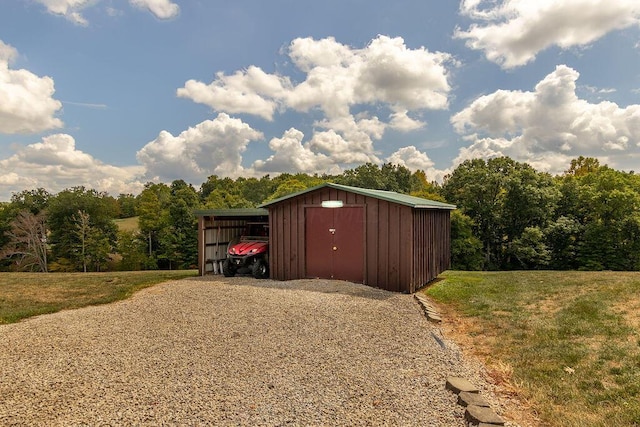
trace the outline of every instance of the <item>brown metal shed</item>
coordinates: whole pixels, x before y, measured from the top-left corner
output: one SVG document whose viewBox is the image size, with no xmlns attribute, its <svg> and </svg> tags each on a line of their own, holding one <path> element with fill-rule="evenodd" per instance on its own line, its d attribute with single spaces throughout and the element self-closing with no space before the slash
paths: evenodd
<svg viewBox="0 0 640 427">
<path fill-rule="evenodd" d="M 260 206 L 269 210 L 270 246 L 270 264 L 271 278 L 278 280 L 288 280 L 306 278 L 328 278 L 348 280 L 392 291 L 412 293 L 434 279 L 450 266 L 450 212 L 456 206 L 388 191 L 364 189 L 328 183 L 268 202 Z"/>
</svg>

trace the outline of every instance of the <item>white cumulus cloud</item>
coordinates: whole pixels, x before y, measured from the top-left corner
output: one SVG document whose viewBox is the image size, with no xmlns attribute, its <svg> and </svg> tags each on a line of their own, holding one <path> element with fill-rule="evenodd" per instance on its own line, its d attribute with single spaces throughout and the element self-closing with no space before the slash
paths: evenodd
<svg viewBox="0 0 640 427">
<path fill-rule="evenodd" d="M 141 9 L 146 9 L 159 19 L 170 19 L 178 16 L 180 9 L 178 5 L 169 0 L 129 0 L 132 5 Z"/>
<path fill-rule="evenodd" d="M 423 128 L 426 124 L 419 120 L 409 117 L 407 109 L 400 111 L 396 111 L 390 115 L 390 120 L 389 124 L 391 128 L 403 132 L 407 132 Z"/>
<path fill-rule="evenodd" d="M 18 53 L 16 49 L 9 45 L 4 43 L 0 40 L 0 63 L 4 63 L 8 64 L 15 60 L 18 55 Z"/>
<path fill-rule="evenodd" d="M 230 113 L 244 113 L 256 115 L 271 121 L 280 101 L 284 96 L 289 85 L 288 79 L 271 74 L 266 73 L 258 67 L 252 66 L 244 71 L 238 71 L 232 75 L 228 76 L 221 72 L 216 74 L 216 80 L 209 85 L 195 80 L 190 80 L 186 82 L 184 87 L 177 90 L 177 95 L 211 107 L 215 110 Z"/>
<path fill-rule="evenodd" d="M 253 167 L 256 171 L 269 173 L 286 171 L 290 172 L 311 173 L 335 172 L 339 170 L 333 161 L 326 155 L 312 151 L 308 144 L 303 144 L 304 133 L 294 128 L 291 128 L 285 132 L 281 138 L 274 138 L 269 142 L 269 146 L 274 154 L 265 160 L 259 160 L 253 163 Z"/>
<path fill-rule="evenodd" d="M 374 141 L 381 139 L 387 127 L 406 132 L 422 128 L 426 124 L 410 116 L 424 110 L 447 109 L 450 89 L 447 66 L 454 61 L 449 54 L 429 51 L 423 47 L 414 49 L 408 48 L 401 37 L 392 38 L 380 35 L 363 48 L 354 48 L 338 42 L 332 37 L 316 40 L 312 38 L 300 38 L 293 40 L 285 51 L 292 63 L 303 75 L 302 81 L 294 82 L 293 77 L 268 73 L 255 65 L 229 75 L 219 72 L 211 83 L 190 80 L 177 90 L 177 95 L 208 106 L 219 112 L 255 115 L 271 122 L 275 115 L 290 110 L 300 113 L 319 112 L 322 117 L 315 122 L 316 128 L 307 143 L 296 142 L 291 134 L 271 141 L 287 141 L 301 153 L 315 156 L 313 161 L 322 161 L 325 157 L 337 164 L 350 164 L 370 161 L 379 162 L 374 147 Z M 273 170 L 276 166 L 287 164 L 278 150 L 267 162 L 257 164 L 258 168 Z M 386 122 L 376 115 L 380 108 L 388 110 Z M 308 167 L 289 162 L 294 171 Z"/>
<path fill-rule="evenodd" d="M 76 149 L 75 141 L 72 136 L 65 134 L 55 134 L 43 138 L 41 142 L 15 147 L 15 153 L 11 156 L 0 160 L 0 198 L 8 199 L 12 193 L 21 191 L 25 189 L 42 187 L 52 192 L 58 192 L 68 188 L 81 185 L 114 194 L 131 192 L 136 193 L 142 190 L 143 185 L 137 178 L 142 174 L 143 170 L 140 166 L 124 167 L 118 167 L 105 164 L 88 154 Z"/>
<path fill-rule="evenodd" d="M 470 48 L 484 51 L 488 60 L 498 63 L 505 69 L 521 66 L 533 60 L 539 52 L 554 45 L 564 49 L 576 46 L 585 46 L 600 38 L 609 32 L 640 24 L 640 3 L 636 0 L 497 0 L 462 0 L 460 8 L 461 13 L 477 21 L 466 30 L 456 29 L 454 37 L 466 40 L 466 45 Z"/>
<path fill-rule="evenodd" d="M 46 7 L 48 12 L 53 14 L 60 15 L 64 17 L 77 25 L 86 26 L 88 25 L 88 21 L 83 17 L 80 11 L 89 5 L 96 2 L 92 0 L 36 0 Z"/>
<path fill-rule="evenodd" d="M 451 121 L 456 131 L 472 144 L 461 150 L 456 163 L 475 157 L 488 157 L 506 155 L 520 161 L 528 161 L 533 167 L 552 172 L 561 172 L 571 159 L 580 155 L 598 157 L 615 166 L 616 158 L 639 155 L 640 151 L 640 105 L 619 106 L 613 102 L 605 101 L 595 104 L 579 98 L 576 94 L 576 82 L 580 73 L 565 65 L 561 65 L 539 82 L 531 92 L 501 90 L 478 98 L 467 107 L 452 117 Z"/>
<path fill-rule="evenodd" d="M 435 163 L 429 158 L 427 154 L 419 150 L 414 146 L 407 146 L 399 149 L 390 155 L 386 160 L 389 163 L 406 167 L 413 172 L 420 170 L 424 172 L 427 178 L 431 181 L 436 181 L 441 182 L 446 174 L 450 172 L 449 170 L 442 170 L 435 168 Z"/>
<path fill-rule="evenodd" d="M 370 143 L 365 140 L 359 146 L 353 143 L 353 140 L 346 140 L 343 136 L 332 129 L 325 131 L 321 131 L 315 132 L 308 146 L 315 152 L 325 153 L 337 163 L 348 164 L 354 164 L 370 162 L 379 163 L 379 159 L 372 153 L 372 146 L 369 150 Z"/>
<path fill-rule="evenodd" d="M 399 149 L 387 158 L 387 162 L 399 165 L 404 166 L 413 171 L 420 170 L 426 171 L 432 169 L 435 163 L 429 158 L 427 154 L 420 151 L 414 146 L 408 146 Z"/>
<path fill-rule="evenodd" d="M 255 130 L 239 119 L 233 118 L 224 113 L 220 113 L 214 120 L 207 120 L 182 132 L 177 137 L 166 131 L 161 131 L 157 138 L 144 146 L 137 154 L 137 159 L 146 169 L 146 177 L 153 180 L 170 181 L 177 179 L 184 179 L 190 182 L 204 182 L 208 176 L 215 174 L 222 176 L 237 177 L 243 172 L 242 161 L 242 154 L 246 149 L 247 144 L 251 141 L 262 139 L 264 134 Z"/>
<path fill-rule="evenodd" d="M 62 107 L 61 102 L 52 98 L 55 91 L 53 78 L 47 77 L 40 77 L 25 69 L 10 69 L 10 63 L 17 55 L 17 51 L 0 40 L 0 133 L 10 134 L 23 133 L 35 133 L 50 129 L 63 127 L 62 121 L 54 116 Z"/>
<path fill-rule="evenodd" d="M 81 13 L 84 9 L 94 6 L 99 3 L 99 0 L 35 0 L 44 5 L 49 13 L 62 16 L 77 25 L 84 26 L 90 25 L 87 20 Z M 169 0 L 129 0 L 130 4 L 138 9 L 147 10 L 159 19 L 169 19 L 174 18 L 179 15 L 180 9 L 177 4 Z M 106 7 L 106 13 L 112 17 L 116 10 L 112 7 Z"/>
<path fill-rule="evenodd" d="M 289 55 L 302 71 L 306 72 L 306 79 L 294 87 L 286 101 L 288 106 L 299 111 L 306 111 L 312 108 L 320 108 L 328 118 L 342 117 L 348 114 L 353 105 L 373 105 L 382 102 L 395 111 L 401 111 L 409 109 L 443 109 L 447 107 L 450 88 L 446 64 L 453 60 L 449 54 L 429 51 L 424 48 L 408 49 L 401 37 L 392 38 L 385 36 L 378 36 L 362 49 L 351 48 L 337 42 L 332 38 L 317 40 L 309 38 L 293 40 L 289 48 Z"/>
</svg>

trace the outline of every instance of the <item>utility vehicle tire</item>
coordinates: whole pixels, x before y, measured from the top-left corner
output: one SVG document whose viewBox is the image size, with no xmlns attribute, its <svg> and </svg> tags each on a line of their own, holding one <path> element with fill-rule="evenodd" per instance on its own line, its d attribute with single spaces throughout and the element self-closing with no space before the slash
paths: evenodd
<svg viewBox="0 0 640 427">
<path fill-rule="evenodd" d="M 234 266 L 229 258 L 228 258 L 224 260 L 222 268 L 223 275 L 226 277 L 231 277 L 235 276 L 236 272 L 235 266 Z"/>
<path fill-rule="evenodd" d="M 268 267 L 264 259 L 260 258 L 256 259 L 252 266 L 252 274 L 254 278 L 259 279 L 265 279 L 269 277 Z"/>
</svg>

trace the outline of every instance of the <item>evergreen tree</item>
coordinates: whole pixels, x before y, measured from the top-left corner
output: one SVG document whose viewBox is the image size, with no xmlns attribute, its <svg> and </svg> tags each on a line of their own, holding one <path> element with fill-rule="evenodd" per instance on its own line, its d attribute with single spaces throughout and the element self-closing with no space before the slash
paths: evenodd
<svg viewBox="0 0 640 427">
<path fill-rule="evenodd" d="M 81 243 L 81 237 L 77 232 L 77 223 L 74 218 L 80 210 L 89 217 L 89 229 L 94 230 L 94 240 L 103 241 L 102 246 L 115 247 L 117 231 L 114 221 L 117 211 L 114 199 L 106 194 L 80 187 L 75 187 L 63 191 L 51 198 L 48 210 L 48 222 L 50 230 L 50 241 L 52 245 L 52 255 L 58 269 L 84 270 L 83 258 L 76 252 Z M 94 262 L 94 267 L 98 267 Z"/>
<path fill-rule="evenodd" d="M 139 226 L 141 235 L 145 237 L 148 257 L 147 264 L 147 268 L 152 269 L 157 267 L 157 252 L 160 246 L 159 241 L 160 237 L 169 225 L 170 221 L 168 211 L 168 207 L 170 202 L 171 190 L 166 184 L 160 184 L 148 183 L 145 188 L 137 198 L 137 205 L 136 212 L 139 217 Z"/>
<path fill-rule="evenodd" d="M 118 218 L 130 218 L 136 216 L 136 208 L 137 202 L 136 197 L 132 194 L 124 194 L 120 193 L 117 199 L 118 209 Z"/>
<path fill-rule="evenodd" d="M 118 234 L 117 251 L 122 258 L 119 265 L 119 270 L 130 271 L 141 270 L 147 268 L 148 258 L 146 252 L 146 242 L 144 237 L 139 233 L 131 231 L 120 231 Z"/>
<path fill-rule="evenodd" d="M 194 214 L 194 210 L 201 207 L 200 201 L 196 191 L 193 187 L 182 180 L 176 180 L 171 185 L 169 209 L 169 227 L 164 231 L 161 242 L 161 247 L 162 257 L 170 263 L 169 267 L 188 268 L 197 265 L 197 219 Z"/>
</svg>

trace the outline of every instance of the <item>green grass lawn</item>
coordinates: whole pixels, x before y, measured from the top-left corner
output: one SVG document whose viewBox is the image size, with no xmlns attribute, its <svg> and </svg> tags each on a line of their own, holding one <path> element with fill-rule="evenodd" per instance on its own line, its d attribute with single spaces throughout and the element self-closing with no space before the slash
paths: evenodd
<svg viewBox="0 0 640 427">
<path fill-rule="evenodd" d="M 156 271 L 93 273 L 0 273 L 0 324 L 13 323 L 32 316 L 91 305 L 102 304 L 124 299 L 130 296 L 138 290 L 161 282 L 189 277 L 197 276 L 197 271 L 193 270 Z"/>
<path fill-rule="evenodd" d="M 640 426 L 640 272 L 466 272 L 450 271 L 441 275 L 444 279 L 427 288 L 424 292 L 438 302 L 446 315 L 459 318 L 461 333 L 472 338 L 475 351 L 503 381 L 514 386 L 520 396 L 529 404 L 545 426 Z"/>
</svg>

